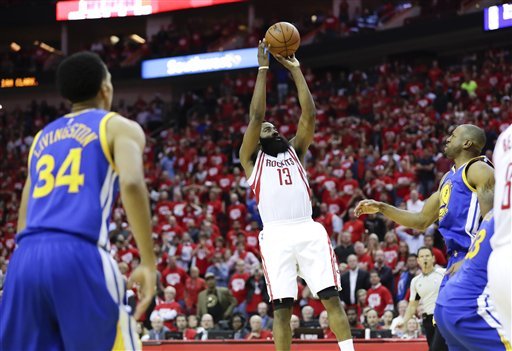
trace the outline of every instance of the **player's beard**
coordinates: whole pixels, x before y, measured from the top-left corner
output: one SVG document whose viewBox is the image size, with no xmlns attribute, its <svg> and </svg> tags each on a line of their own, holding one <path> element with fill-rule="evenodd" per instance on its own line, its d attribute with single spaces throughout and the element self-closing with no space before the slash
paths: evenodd
<svg viewBox="0 0 512 351">
<path fill-rule="evenodd" d="M 280 153 L 286 152 L 289 147 L 289 143 L 287 139 L 281 136 L 275 136 L 277 137 L 264 138 L 260 138 L 261 150 L 266 154 L 276 157 Z"/>
</svg>

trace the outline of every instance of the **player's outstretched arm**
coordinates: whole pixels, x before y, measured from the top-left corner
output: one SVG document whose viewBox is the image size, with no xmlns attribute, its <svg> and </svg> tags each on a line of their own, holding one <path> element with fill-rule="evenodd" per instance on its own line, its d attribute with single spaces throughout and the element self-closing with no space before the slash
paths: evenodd
<svg viewBox="0 0 512 351">
<path fill-rule="evenodd" d="M 381 213 L 388 218 L 401 225 L 404 226 L 422 231 L 424 230 L 438 219 L 439 203 L 439 191 L 437 191 L 426 200 L 422 210 L 418 213 L 399 209 L 391 205 L 373 200 L 364 200 L 359 202 L 355 210 L 356 217 L 365 214 Z"/>
<path fill-rule="evenodd" d="M 493 208 L 494 190 L 495 181 L 494 176 L 494 171 L 492 167 L 487 164 L 483 162 L 476 162 L 469 168 L 467 176 L 469 183 L 476 189 L 478 200 L 480 207 L 481 216 L 483 217 Z"/>
<path fill-rule="evenodd" d="M 298 125 L 296 136 L 290 141 L 296 151 L 301 161 L 302 161 L 314 137 L 316 113 L 316 109 L 314 101 L 303 74 L 300 68 L 300 63 L 295 57 L 295 55 L 289 58 L 285 58 L 280 55 L 273 55 L 277 60 L 290 71 L 297 88 L 300 107 L 301 107 L 301 114 Z"/>
<path fill-rule="evenodd" d="M 240 150 L 240 161 L 245 171 L 247 179 L 249 178 L 252 172 L 254 166 L 251 158 L 255 151 L 259 143 L 260 134 L 261 130 L 261 126 L 264 120 L 266 109 L 266 77 L 269 65 L 269 59 L 265 39 L 259 42 L 258 51 L 258 59 L 259 67 L 253 95 L 250 106 L 249 115 L 250 119 L 248 127 L 244 135 L 242 144 Z"/>
<path fill-rule="evenodd" d="M 153 249 L 151 219 L 148 193 L 144 178 L 143 159 L 143 152 L 145 145 L 145 138 L 142 128 L 136 123 L 119 116 L 115 116 L 107 123 L 107 134 L 119 177 L 121 197 L 131 229 L 135 238 L 141 257 L 141 264 L 132 272 L 128 284 L 129 288 L 135 283 L 140 285 L 140 298 L 134 316 L 136 320 L 145 312 L 154 296 L 156 287 L 156 261 Z"/>
</svg>

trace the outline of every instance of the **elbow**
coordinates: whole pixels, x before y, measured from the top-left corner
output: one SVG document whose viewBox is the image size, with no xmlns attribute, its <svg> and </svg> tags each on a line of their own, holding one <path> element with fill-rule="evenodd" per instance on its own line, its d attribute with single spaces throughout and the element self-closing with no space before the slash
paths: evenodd
<svg viewBox="0 0 512 351">
<path fill-rule="evenodd" d="M 120 182 L 119 180 L 120 187 L 123 191 L 127 191 L 130 192 L 136 191 L 140 189 L 145 189 L 146 185 L 145 184 L 144 178 L 140 176 L 126 176 L 124 177 L 120 177 Z"/>
</svg>

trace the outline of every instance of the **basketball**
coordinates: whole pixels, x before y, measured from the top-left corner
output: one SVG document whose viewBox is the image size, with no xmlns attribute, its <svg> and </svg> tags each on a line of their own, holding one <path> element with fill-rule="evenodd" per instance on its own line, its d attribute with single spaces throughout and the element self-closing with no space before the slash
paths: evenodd
<svg viewBox="0 0 512 351">
<path fill-rule="evenodd" d="M 290 23 L 286 22 L 278 22 L 271 26 L 267 31 L 265 35 L 266 42 L 269 44 L 269 49 L 272 54 L 278 54 L 284 57 L 288 57 L 292 55 L 296 52 L 300 45 L 300 35 L 296 27 Z"/>
</svg>

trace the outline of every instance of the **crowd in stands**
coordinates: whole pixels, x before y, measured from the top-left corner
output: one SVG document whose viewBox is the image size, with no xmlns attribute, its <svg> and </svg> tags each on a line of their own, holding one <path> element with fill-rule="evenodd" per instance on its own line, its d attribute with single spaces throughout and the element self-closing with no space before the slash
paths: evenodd
<svg viewBox="0 0 512 351">
<path fill-rule="evenodd" d="M 191 16 L 185 24 L 173 22 L 163 26 L 155 35 L 142 41 L 132 39 L 131 35 L 119 36 L 109 34 L 90 42 L 82 42 L 81 49 L 97 52 L 111 69 L 133 67 L 145 59 L 175 56 L 221 50 L 224 43 L 235 37 L 241 38 L 233 48 L 256 47 L 259 39 L 263 37 L 267 29 L 273 22 L 256 18 L 253 28 L 248 28 L 247 21 L 232 18 L 224 19 L 203 17 L 199 18 Z M 351 8 L 347 0 L 341 0 L 337 15 L 331 10 L 320 10 L 300 18 L 287 18 L 286 20 L 295 24 L 303 38 L 313 37 L 313 41 L 308 39 L 304 43 L 322 42 L 365 32 L 373 31 L 395 15 L 416 5 L 421 6 L 423 16 L 432 17 L 439 14 L 456 13 L 462 1 L 395 1 L 387 0 L 374 9 L 366 6 Z M 58 51 L 49 51 L 32 43 L 21 43 L 21 47 L 18 51 L 8 50 L 0 50 L 0 68 L 2 72 L 13 74 L 30 73 L 55 70 L 63 55 Z M 58 42 L 48 43 L 55 48 L 61 47 Z"/>
<path fill-rule="evenodd" d="M 485 129 L 487 136 L 486 156 L 491 157 L 494 139 L 512 122 L 512 55 L 509 47 L 463 56 L 455 64 L 441 65 L 435 60 L 427 64 L 385 63 L 364 71 L 341 72 L 303 69 L 317 106 L 317 123 L 315 139 L 306 157 L 306 165 L 312 190 L 313 218 L 327 228 L 337 257 L 343 290 L 339 293 L 353 329 L 390 330 L 395 337 L 410 338 L 421 336 L 421 319 L 411 319 L 406 326 L 402 323 L 409 295 L 410 281 L 420 272 L 415 255 L 420 246 L 432 247 L 438 265 L 446 265 L 445 249 L 435 224 L 423 232 L 402 228 L 376 214 L 356 218 L 352 209 L 358 200 L 369 197 L 411 210 L 420 210 L 424 200 L 437 186 L 443 174 L 450 169 L 451 163 L 442 153 L 445 138 L 454 127 L 463 123 L 472 123 Z M 239 339 L 271 339 L 272 318 L 257 239 L 261 225 L 256 202 L 238 161 L 238 151 L 248 119 L 248 106 L 254 85 L 255 72 L 227 74 L 219 85 L 183 94 L 178 101 L 176 128 L 161 129 L 149 136 L 144 160 L 153 213 L 154 251 L 158 258 L 158 294 L 138 328 L 144 339 L 182 338 L 203 339 L 227 335 Z M 0 194 L 0 284 L 3 280 L 13 249 L 19 199 L 27 170 L 25 164 L 32 137 L 44 124 L 67 112 L 64 104 L 57 107 L 35 102 L 28 106 L 0 109 L 0 176 L 2 183 Z M 287 139 L 294 135 L 300 110 L 291 80 L 281 79 L 275 63 L 269 73 L 267 117 Z M 110 228 L 111 252 L 125 277 L 139 264 L 139 255 L 119 200 L 115 206 Z M 333 337 L 326 313 L 303 280 L 297 279 L 299 290 L 291 322 L 293 331 L 300 327 L 321 328 L 325 337 Z M 114 109 L 148 127 L 149 119 L 163 102 L 156 96 L 153 101 L 139 100 L 130 104 L 118 103 Z M 136 291 L 129 291 L 129 301 L 133 305 L 137 298 Z"/>
</svg>

